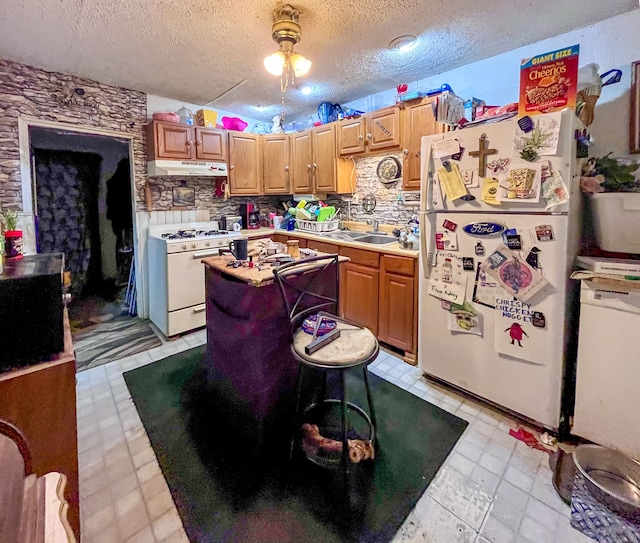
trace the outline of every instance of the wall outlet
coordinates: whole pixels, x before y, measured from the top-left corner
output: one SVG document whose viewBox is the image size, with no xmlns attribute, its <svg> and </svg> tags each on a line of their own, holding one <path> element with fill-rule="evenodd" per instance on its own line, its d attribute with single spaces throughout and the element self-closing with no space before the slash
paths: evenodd
<svg viewBox="0 0 640 543">
<path fill-rule="evenodd" d="M 359 203 L 359 199 L 358 194 L 354 194 L 351 200 L 351 203 L 355 205 L 357 205 Z"/>
</svg>

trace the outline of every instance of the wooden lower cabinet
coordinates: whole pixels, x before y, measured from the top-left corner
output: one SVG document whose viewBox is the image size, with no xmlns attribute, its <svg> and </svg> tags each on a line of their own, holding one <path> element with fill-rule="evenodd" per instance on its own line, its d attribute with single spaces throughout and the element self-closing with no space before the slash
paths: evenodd
<svg viewBox="0 0 640 543">
<path fill-rule="evenodd" d="M 339 250 L 339 245 L 336 244 L 319 241 L 309 239 L 306 246 L 307 248 L 316 250 L 321 253 L 334 254 L 338 254 Z"/>
<path fill-rule="evenodd" d="M 378 332 L 378 311 L 379 299 L 378 295 L 379 285 L 379 270 L 371 267 L 349 262 L 342 265 L 340 280 L 341 313 L 343 317 L 369 329 L 377 336 Z"/>
<path fill-rule="evenodd" d="M 417 343 L 417 261 L 412 258 L 390 255 L 383 255 L 381 259 L 379 320 L 378 339 L 382 341 L 405 351 L 405 361 L 415 364 Z"/>
</svg>

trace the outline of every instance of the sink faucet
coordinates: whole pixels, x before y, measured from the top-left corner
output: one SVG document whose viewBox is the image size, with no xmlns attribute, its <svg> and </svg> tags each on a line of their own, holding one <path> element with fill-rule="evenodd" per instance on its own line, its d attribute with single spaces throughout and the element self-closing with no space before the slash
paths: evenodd
<svg viewBox="0 0 640 543">
<path fill-rule="evenodd" d="M 374 226 L 373 227 L 373 233 L 378 233 L 379 231 L 379 220 L 366 219 L 366 224 Z"/>
</svg>

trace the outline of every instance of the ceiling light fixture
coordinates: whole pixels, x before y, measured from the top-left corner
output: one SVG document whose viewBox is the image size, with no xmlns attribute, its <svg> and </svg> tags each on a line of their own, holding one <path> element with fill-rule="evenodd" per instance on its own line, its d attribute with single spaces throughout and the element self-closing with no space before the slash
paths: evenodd
<svg viewBox="0 0 640 543">
<path fill-rule="evenodd" d="M 398 37 L 391 41 L 388 47 L 389 49 L 400 52 L 405 52 L 410 50 L 414 48 L 418 41 L 416 37 L 411 35 L 406 35 Z"/>
<path fill-rule="evenodd" d="M 259 111 L 263 111 L 269 108 L 268 107 L 266 104 L 257 104 L 253 107 Z"/>
<path fill-rule="evenodd" d="M 268 72 L 281 78 L 281 90 L 283 95 L 289 85 L 293 85 L 296 77 L 302 77 L 308 72 L 311 66 L 311 61 L 299 54 L 294 52 L 294 45 L 301 40 L 301 29 L 298 23 L 299 11 L 289 4 L 284 4 L 274 11 L 273 15 L 272 38 L 279 46 L 279 50 L 264 59 L 264 65 Z"/>
<path fill-rule="evenodd" d="M 308 84 L 301 84 L 303 85 L 298 85 L 297 88 L 302 94 L 306 95 L 310 95 L 315 89 L 316 88 L 312 85 Z"/>
</svg>

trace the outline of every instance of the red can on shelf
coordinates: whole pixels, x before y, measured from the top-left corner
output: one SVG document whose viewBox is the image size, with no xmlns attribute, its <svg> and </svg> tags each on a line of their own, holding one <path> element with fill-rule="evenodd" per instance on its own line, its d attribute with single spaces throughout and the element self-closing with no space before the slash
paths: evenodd
<svg viewBox="0 0 640 543">
<path fill-rule="evenodd" d="M 12 230 L 4 232 L 5 242 L 5 257 L 8 259 L 18 259 L 23 257 L 23 249 L 22 230 Z"/>
</svg>

